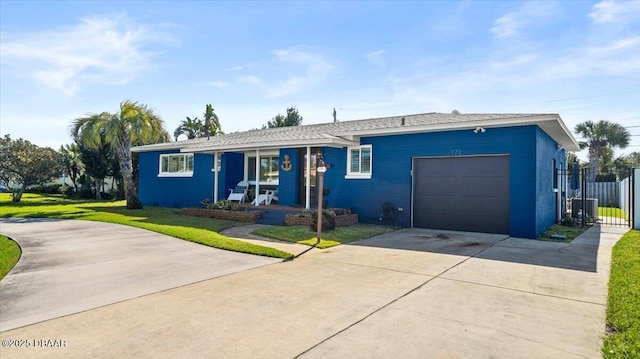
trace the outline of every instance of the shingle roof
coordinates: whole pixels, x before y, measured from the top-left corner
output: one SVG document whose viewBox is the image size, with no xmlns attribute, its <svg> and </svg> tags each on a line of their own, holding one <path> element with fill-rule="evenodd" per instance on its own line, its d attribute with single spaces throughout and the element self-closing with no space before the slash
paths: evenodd
<svg viewBox="0 0 640 359">
<path fill-rule="evenodd" d="M 258 148 L 298 147 L 311 145 L 344 146 L 358 144 L 359 137 L 392 134 L 441 131 L 470 128 L 474 128 L 478 126 L 487 127 L 521 126 L 531 124 L 537 124 L 559 143 L 569 150 L 577 150 L 577 143 L 557 114 L 464 114 L 427 113 L 419 114 L 307 125 L 264 129 L 258 129 L 215 136 L 209 139 L 203 138 L 137 147 L 133 151 L 149 151 L 171 149 L 180 149 L 185 152 L 222 151 L 229 149 L 238 150 L 246 150 Z"/>
</svg>

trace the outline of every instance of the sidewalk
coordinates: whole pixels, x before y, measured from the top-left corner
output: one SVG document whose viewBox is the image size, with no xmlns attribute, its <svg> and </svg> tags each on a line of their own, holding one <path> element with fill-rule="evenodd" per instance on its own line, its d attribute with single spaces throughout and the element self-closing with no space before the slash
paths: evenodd
<svg viewBox="0 0 640 359">
<path fill-rule="evenodd" d="M 253 234 L 252 231 L 253 231 L 259 228 L 269 227 L 268 225 L 256 224 L 239 226 L 226 229 L 220 232 L 220 234 L 249 243 L 273 248 L 293 254 L 295 256 L 309 249 L 310 247 L 306 245 L 295 243 L 282 241 Z M 318 251 L 318 249 L 313 248 L 309 252 Z"/>
</svg>

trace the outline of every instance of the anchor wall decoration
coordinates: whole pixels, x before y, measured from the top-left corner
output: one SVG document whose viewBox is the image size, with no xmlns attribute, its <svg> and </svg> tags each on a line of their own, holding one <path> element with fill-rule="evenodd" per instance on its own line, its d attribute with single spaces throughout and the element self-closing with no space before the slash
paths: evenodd
<svg viewBox="0 0 640 359">
<path fill-rule="evenodd" d="M 286 172 L 290 171 L 292 168 L 292 163 L 290 160 L 290 155 L 286 154 L 284 156 L 284 160 L 281 165 L 281 169 Z"/>
</svg>

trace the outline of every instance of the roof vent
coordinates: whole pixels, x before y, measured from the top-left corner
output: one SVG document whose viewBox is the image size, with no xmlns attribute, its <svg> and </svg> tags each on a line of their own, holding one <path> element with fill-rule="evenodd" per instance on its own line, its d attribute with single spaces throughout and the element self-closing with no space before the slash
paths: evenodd
<svg viewBox="0 0 640 359">
<path fill-rule="evenodd" d="M 404 126 L 405 124 L 405 119 L 403 116 L 401 119 L 401 126 Z"/>
<path fill-rule="evenodd" d="M 458 110 L 455 109 L 450 113 L 454 115 L 459 115 L 461 114 Z"/>
</svg>

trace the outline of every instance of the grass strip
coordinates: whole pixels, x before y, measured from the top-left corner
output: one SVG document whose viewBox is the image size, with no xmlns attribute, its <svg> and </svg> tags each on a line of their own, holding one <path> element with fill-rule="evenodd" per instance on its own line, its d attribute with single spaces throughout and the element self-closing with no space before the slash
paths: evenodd
<svg viewBox="0 0 640 359">
<path fill-rule="evenodd" d="M 549 241 L 569 243 L 570 242 L 577 237 L 587 230 L 588 227 L 572 227 L 556 224 L 552 226 L 544 232 L 539 239 L 545 241 Z M 553 234 L 557 234 L 566 236 L 565 240 L 553 238 L 552 237 Z"/>
<path fill-rule="evenodd" d="M 18 261 L 21 255 L 21 250 L 18 244 L 14 241 L 4 235 L 0 235 L 0 281 L 4 278 L 15 265 Z"/>
<path fill-rule="evenodd" d="M 613 248 L 612 255 L 612 261 L 608 293 L 607 318 L 607 334 L 604 338 L 602 350 L 603 357 L 607 359 L 620 358 L 640 358 L 640 230 L 631 230 L 620 239 Z"/>
<path fill-rule="evenodd" d="M 628 220 L 628 216 L 627 215 L 622 209 L 615 207 L 598 207 L 598 216 L 601 217 L 607 217 L 618 218 Z"/>
<path fill-rule="evenodd" d="M 316 247 L 322 249 L 368 238 L 393 231 L 393 228 L 377 225 L 357 224 L 357 225 L 346 227 L 337 227 L 333 230 L 322 233 L 320 242 Z M 317 240 L 315 231 L 311 231 L 309 227 L 305 226 L 280 226 L 276 227 L 267 227 L 254 230 L 253 233 L 259 235 L 270 238 L 313 246 Z"/>
<path fill-rule="evenodd" d="M 257 255 L 279 258 L 293 258 L 292 254 L 272 248 L 253 244 L 234 239 L 216 233 L 230 227 L 245 224 L 237 222 L 195 217 L 182 215 L 180 209 L 175 209 L 156 207 L 146 207 L 141 210 L 126 210 L 125 201 L 110 201 L 72 200 L 54 195 L 24 194 L 21 203 L 12 203 L 9 194 L 1 193 L 0 198 L 1 211 L 0 217 L 76 219 L 121 224 L 140 228 L 216 248 Z"/>
</svg>

